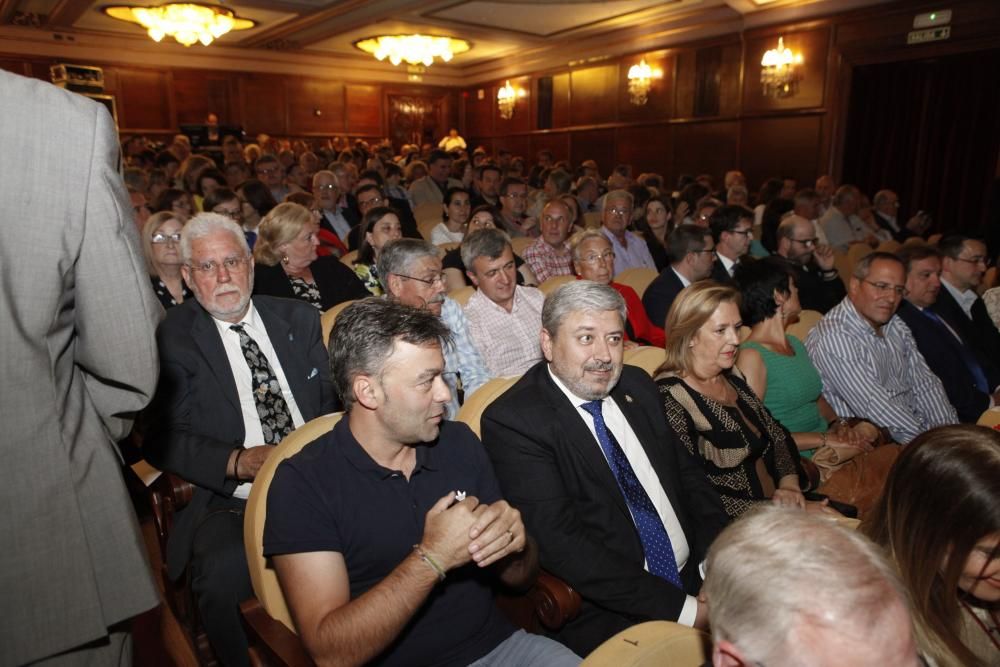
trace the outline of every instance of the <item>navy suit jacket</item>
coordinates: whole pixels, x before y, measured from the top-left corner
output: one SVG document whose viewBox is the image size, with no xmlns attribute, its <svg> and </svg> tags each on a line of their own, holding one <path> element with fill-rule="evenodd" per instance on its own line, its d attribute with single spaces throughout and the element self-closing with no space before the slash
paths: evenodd
<svg viewBox="0 0 1000 667">
<path fill-rule="evenodd" d="M 977 298 L 971 309 L 972 319 L 968 316 L 948 290 L 942 285 L 938 298 L 931 309 L 939 315 L 957 332 L 964 342 L 972 348 L 983 366 L 991 389 L 996 387 L 1000 378 L 1000 332 L 992 321 L 981 298 Z"/>
<path fill-rule="evenodd" d="M 671 305 L 684 286 L 672 267 L 668 265 L 648 287 L 642 297 L 642 301 L 648 316 L 651 321 L 662 327 Z"/>
<path fill-rule="evenodd" d="M 936 323 L 905 299 L 896 312 L 911 330 L 920 352 L 924 357 L 930 369 L 941 380 L 950 402 L 955 407 L 960 421 L 974 423 L 989 406 L 990 396 L 976 388 L 974 377 L 962 357 L 961 342 L 941 325 Z"/>
<path fill-rule="evenodd" d="M 196 530 L 214 498 L 230 501 L 238 482 L 226 478 L 229 456 L 233 449 L 243 445 L 245 431 L 235 379 L 218 330 L 212 318 L 194 298 L 170 310 L 156 332 L 161 362 L 161 372 L 156 394 L 147 412 L 148 424 L 143 444 L 144 455 L 154 467 L 174 473 L 197 487 L 190 504 L 177 514 L 167 550 L 168 573 L 174 579 L 181 574 L 189 559 Z M 305 422 L 338 409 L 329 374 L 328 354 L 323 344 L 318 310 L 306 303 L 296 300 L 256 296 L 253 300 Z"/>
<path fill-rule="evenodd" d="M 627 365 L 611 394 L 642 444 L 690 544 L 690 556 L 681 573 L 685 591 L 644 570 L 644 553 L 639 535 L 617 481 L 588 425 L 550 376 L 544 359 L 487 408 L 482 418 L 483 440 L 507 500 L 521 511 L 526 526 L 539 545 L 542 567 L 567 582 L 584 598 L 580 614 L 559 632 L 558 639 L 582 656 L 614 634 L 638 622 L 649 620 L 677 620 L 687 594 L 696 594 L 701 584 L 696 570 L 713 540 L 728 522 L 722 503 L 701 469 L 668 428 L 659 391 L 644 370 Z"/>
</svg>

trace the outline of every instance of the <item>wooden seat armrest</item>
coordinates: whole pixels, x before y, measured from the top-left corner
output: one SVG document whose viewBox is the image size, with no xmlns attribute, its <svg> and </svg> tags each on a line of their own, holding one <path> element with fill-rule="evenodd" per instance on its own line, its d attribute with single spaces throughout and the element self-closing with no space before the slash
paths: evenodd
<svg viewBox="0 0 1000 667">
<path fill-rule="evenodd" d="M 314 663 L 306 651 L 299 637 L 280 622 L 275 620 L 267 613 L 255 596 L 241 603 L 240 609 L 252 652 L 265 665 L 276 667 L 316 667 Z"/>
<path fill-rule="evenodd" d="M 546 572 L 541 571 L 533 587 L 528 594 L 534 605 L 537 616 L 544 627 L 552 631 L 557 631 L 579 614 L 582 600 L 579 594 L 564 581 Z"/>
</svg>

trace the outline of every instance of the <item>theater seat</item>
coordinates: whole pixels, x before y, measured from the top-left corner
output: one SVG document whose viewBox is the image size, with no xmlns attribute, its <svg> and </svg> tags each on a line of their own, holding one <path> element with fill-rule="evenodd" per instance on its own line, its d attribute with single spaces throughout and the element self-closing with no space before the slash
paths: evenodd
<svg viewBox="0 0 1000 667">
<path fill-rule="evenodd" d="M 534 243 L 536 239 L 531 237 L 519 237 L 511 239 L 512 250 L 516 256 L 521 257 L 527 247 Z"/>
<path fill-rule="evenodd" d="M 648 287 L 660 274 L 654 269 L 646 268 L 630 268 L 620 273 L 613 278 L 614 282 L 626 285 L 632 288 L 641 299 Z"/>
<path fill-rule="evenodd" d="M 600 645 L 582 662 L 581 667 L 661 667 L 665 665 L 672 667 L 701 667 L 709 663 L 711 656 L 711 641 L 707 633 L 669 621 L 651 621 L 636 625 L 617 634 Z"/>
<path fill-rule="evenodd" d="M 978 425 L 1000 430 L 1000 408 L 992 408 L 985 410 L 977 421 Z"/>
<path fill-rule="evenodd" d="M 475 287 L 468 285 L 466 286 L 448 293 L 448 297 L 457 302 L 460 306 L 464 307 L 475 292 Z"/>
<path fill-rule="evenodd" d="M 560 275 L 551 277 L 546 280 L 539 285 L 539 288 L 546 296 L 564 284 L 576 280 L 576 276 L 572 275 Z"/>
<path fill-rule="evenodd" d="M 467 424 L 477 437 L 481 437 L 481 417 L 486 408 L 497 398 L 511 387 L 518 380 L 519 376 L 496 378 L 492 379 L 477 389 L 472 395 L 467 397 L 455 420 Z"/>
<path fill-rule="evenodd" d="M 344 255 L 340 259 L 340 261 L 349 268 L 354 269 L 354 263 L 357 258 L 358 252 L 357 250 L 353 250 Z"/>
<path fill-rule="evenodd" d="M 641 368 L 652 377 L 658 368 L 662 365 L 666 358 L 665 349 L 651 346 L 640 346 L 630 350 L 626 350 L 624 354 L 624 363 Z"/>
<path fill-rule="evenodd" d="M 349 300 L 336 305 L 321 314 L 321 319 L 322 335 L 325 346 L 328 346 L 330 334 L 335 323 L 336 317 L 348 306 L 357 300 Z"/>
<path fill-rule="evenodd" d="M 803 310 L 800 313 L 796 322 L 786 327 L 786 333 L 792 335 L 796 336 L 799 340 L 804 341 L 811 330 L 820 320 L 824 316 L 820 312 L 812 310 Z"/>
</svg>

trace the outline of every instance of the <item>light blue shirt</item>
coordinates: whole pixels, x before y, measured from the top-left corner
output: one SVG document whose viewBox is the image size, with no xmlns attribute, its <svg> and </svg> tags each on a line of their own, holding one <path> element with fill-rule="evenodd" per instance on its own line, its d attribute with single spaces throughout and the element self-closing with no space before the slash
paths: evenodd
<svg viewBox="0 0 1000 667">
<path fill-rule="evenodd" d="M 445 297 L 440 318 L 448 327 L 451 333 L 451 342 L 443 351 L 445 363 L 445 380 L 452 394 L 449 404 L 449 418 L 453 419 L 458 415 L 459 406 L 457 389 L 460 378 L 466 398 L 491 379 L 484 360 L 472 340 L 469 330 L 468 321 L 460 305 L 450 298 Z"/>
<path fill-rule="evenodd" d="M 615 235 L 602 226 L 602 232 L 609 240 L 615 253 L 614 268 L 614 274 L 617 275 L 629 268 L 650 268 L 655 270 L 656 266 L 654 261 L 643 238 L 629 231 L 625 231 L 626 246 L 621 244 Z"/>
</svg>

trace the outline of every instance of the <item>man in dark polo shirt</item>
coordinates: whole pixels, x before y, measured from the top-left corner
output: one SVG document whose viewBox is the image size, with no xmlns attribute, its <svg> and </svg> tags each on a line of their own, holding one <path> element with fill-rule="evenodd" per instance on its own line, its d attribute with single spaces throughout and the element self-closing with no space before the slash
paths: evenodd
<svg viewBox="0 0 1000 667">
<path fill-rule="evenodd" d="M 579 658 L 553 640 L 515 630 L 493 604 L 492 577 L 514 587 L 527 585 L 538 571 L 536 546 L 527 536 L 519 512 L 503 500 L 491 465 L 477 437 L 463 424 L 443 419 L 450 397 L 441 348 L 449 336 L 446 325 L 429 311 L 410 308 L 392 300 L 365 299 L 342 311 L 330 337 L 331 367 L 347 413 L 334 429 L 279 466 L 269 493 L 263 553 L 273 558 L 277 574 L 304 644 L 317 664 L 332 658 L 345 664 L 416 665 L 578 665 Z"/>
</svg>

